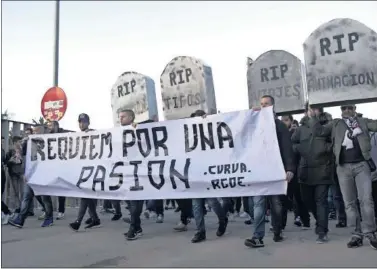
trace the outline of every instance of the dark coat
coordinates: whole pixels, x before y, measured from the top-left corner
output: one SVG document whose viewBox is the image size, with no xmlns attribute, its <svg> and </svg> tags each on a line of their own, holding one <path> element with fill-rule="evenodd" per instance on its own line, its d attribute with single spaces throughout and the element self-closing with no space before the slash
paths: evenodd
<svg viewBox="0 0 377 269">
<path fill-rule="evenodd" d="M 295 163 L 294 158 L 294 154 L 292 146 L 291 137 L 289 130 L 283 122 L 278 119 L 275 119 L 276 130 L 278 142 L 280 150 L 280 152 L 283 164 L 286 172 L 291 171 L 289 172 L 295 173 L 296 171 Z"/>
<path fill-rule="evenodd" d="M 295 132 L 292 137 L 292 140 L 294 152 L 300 155 L 300 159 L 298 172 L 299 182 L 310 185 L 333 184 L 334 176 L 334 156 L 332 150 L 332 144 L 331 137 L 325 137 L 313 136 L 312 128 L 309 125 L 309 117 L 305 117 L 300 121 L 301 125 Z M 323 125 L 332 120 L 331 114 L 324 113 L 318 118 L 322 125 Z"/>
</svg>

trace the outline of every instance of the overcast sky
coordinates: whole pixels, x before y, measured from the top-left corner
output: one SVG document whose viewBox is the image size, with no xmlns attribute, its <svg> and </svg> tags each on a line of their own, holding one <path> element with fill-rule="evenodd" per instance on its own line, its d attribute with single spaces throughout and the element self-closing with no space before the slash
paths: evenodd
<svg viewBox="0 0 377 269">
<path fill-rule="evenodd" d="M 368 2 L 269 2 L 158 2 L 62 1 L 61 6 L 61 24 L 59 86 L 65 90 L 68 98 L 68 109 L 61 123 L 62 127 L 77 131 L 77 118 L 80 113 L 84 112 L 90 115 L 93 128 L 105 128 L 113 126 L 110 102 L 110 91 L 118 76 L 125 71 L 136 71 L 152 77 L 156 83 L 157 97 L 161 109 L 159 78 L 166 64 L 173 58 L 180 55 L 194 56 L 203 60 L 212 67 L 218 109 L 224 112 L 248 108 L 246 73 L 246 56 L 256 59 L 263 52 L 273 49 L 280 49 L 288 51 L 303 60 L 302 44 L 311 33 L 320 25 L 335 18 L 351 18 L 359 21 L 377 31 L 377 2 L 372 1 Z M 14 114 L 14 119 L 27 122 L 41 116 L 40 105 L 44 92 L 53 85 L 54 6 L 56 4 L 52 1 L 40 2 L 20 2 L 8 1 L 2 4 L 2 112 L 6 109 Z M 377 118 L 377 104 L 358 105 L 358 111 L 372 118 Z M 339 116 L 339 108 L 326 109 L 335 116 Z"/>
</svg>

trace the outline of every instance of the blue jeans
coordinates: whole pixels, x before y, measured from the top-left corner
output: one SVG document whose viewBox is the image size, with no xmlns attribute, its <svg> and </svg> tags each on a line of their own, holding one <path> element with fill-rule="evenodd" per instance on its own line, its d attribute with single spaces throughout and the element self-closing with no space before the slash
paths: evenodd
<svg viewBox="0 0 377 269">
<path fill-rule="evenodd" d="M 30 213 L 30 207 L 34 205 L 33 204 L 34 193 L 32 189 L 28 184 L 24 184 L 23 193 L 23 198 L 21 204 L 20 212 L 19 215 L 21 219 L 22 222 L 27 218 L 28 214 L 29 211 Z"/>
<path fill-rule="evenodd" d="M 205 225 L 203 207 L 204 199 L 200 198 L 201 199 L 193 199 L 192 202 L 193 208 L 193 212 L 197 229 L 197 232 L 204 233 L 205 233 Z M 209 205 L 213 210 L 217 216 L 219 220 L 219 222 L 225 222 L 226 216 L 224 208 L 221 205 L 218 199 L 216 198 L 207 198 L 206 200 Z M 228 203 L 229 203 L 228 198 L 223 198 L 225 199 L 224 201 L 225 207 L 229 206 Z"/>
<path fill-rule="evenodd" d="M 252 236 L 259 239 L 263 239 L 265 235 L 265 224 L 266 204 L 266 197 L 264 196 L 255 196 L 253 197 L 249 197 L 249 204 L 250 212 L 253 208 L 254 217 L 254 221 L 252 227 L 254 231 Z"/>
</svg>

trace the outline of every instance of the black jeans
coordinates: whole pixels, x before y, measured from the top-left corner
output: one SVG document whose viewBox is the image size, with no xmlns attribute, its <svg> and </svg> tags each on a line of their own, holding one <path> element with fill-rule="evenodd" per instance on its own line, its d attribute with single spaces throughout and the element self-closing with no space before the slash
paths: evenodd
<svg viewBox="0 0 377 269">
<path fill-rule="evenodd" d="M 134 230 L 135 231 L 139 231 L 141 228 L 141 223 L 140 216 L 143 210 L 143 208 L 144 200 L 132 200 L 134 201 L 130 201 L 130 205 L 131 221 L 130 228 Z"/>
<path fill-rule="evenodd" d="M 103 205 L 103 209 L 107 210 L 105 209 L 111 209 L 112 207 L 112 205 L 111 200 L 104 200 Z"/>
<path fill-rule="evenodd" d="M 344 202 L 343 199 L 339 184 L 340 183 L 337 183 L 329 187 L 332 188 L 332 197 L 334 204 L 338 217 L 338 222 L 347 223 L 347 219 Z"/>
<path fill-rule="evenodd" d="M 329 212 L 328 203 L 328 198 L 327 200 L 328 195 L 329 185 L 313 185 L 301 184 L 301 192 L 303 201 L 308 209 L 313 215 L 316 220 L 316 234 L 328 234 L 328 216 Z"/>
<path fill-rule="evenodd" d="M 96 207 L 97 201 L 96 199 L 82 198 L 81 198 L 78 215 L 77 220 L 77 222 L 81 223 L 84 217 L 87 210 L 88 208 L 90 218 L 94 221 L 99 220 L 99 218 L 96 211 Z"/>
<path fill-rule="evenodd" d="M 115 211 L 115 215 L 120 215 L 122 214 L 121 209 L 120 202 L 122 201 L 118 200 L 111 200 L 111 203 Z"/>
<path fill-rule="evenodd" d="M 169 205 L 171 202 L 172 207 L 175 208 L 175 200 L 171 200 L 170 199 L 166 200 L 166 206 L 170 206 Z"/>
<path fill-rule="evenodd" d="M 164 213 L 163 200 L 156 200 L 154 201 L 155 207 L 155 211 L 157 215 L 162 215 L 163 217 Z"/>
<path fill-rule="evenodd" d="M 246 212 L 253 220 L 254 218 L 254 209 L 249 207 L 249 201 L 250 197 L 242 197 L 242 201 L 244 212 Z"/>
<path fill-rule="evenodd" d="M 283 204 L 282 206 L 283 195 L 272 195 L 266 197 L 269 205 L 270 205 L 271 217 L 271 223 L 275 234 L 280 234 L 283 228 Z"/>
<path fill-rule="evenodd" d="M 1 171 L 1 194 L 3 197 L 4 190 L 5 192 L 6 180 L 6 174 L 2 164 Z M 2 201 L 1 202 L 1 209 L 3 213 L 7 215 L 11 214 L 11 213 L 7 205 Z"/>
<path fill-rule="evenodd" d="M 293 198 L 294 210 L 295 217 L 300 217 L 301 221 L 304 226 L 310 226 L 310 215 L 308 210 L 304 202 L 303 203 L 301 192 L 300 185 L 297 180 L 292 180 L 288 185 L 288 192 L 287 190 L 288 196 L 292 195 Z"/>
<path fill-rule="evenodd" d="M 176 201 L 178 205 L 178 206 L 181 210 L 180 219 L 183 224 L 186 225 L 188 224 L 188 220 L 189 218 L 193 218 L 192 205 L 192 199 L 177 199 Z"/>
<path fill-rule="evenodd" d="M 46 209 L 41 196 L 35 196 L 36 199 L 41 206 L 42 207 L 42 211 L 45 212 L 46 210 Z"/>
<path fill-rule="evenodd" d="M 377 220 L 377 181 L 373 181 L 375 182 L 372 182 L 372 194 L 374 202 L 374 207 L 375 217 Z"/>
<path fill-rule="evenodd" d="M 58 212 L 61 213 L 65 213 L 65 205 L 66 197 L 58 197 Z"/>
</svg>

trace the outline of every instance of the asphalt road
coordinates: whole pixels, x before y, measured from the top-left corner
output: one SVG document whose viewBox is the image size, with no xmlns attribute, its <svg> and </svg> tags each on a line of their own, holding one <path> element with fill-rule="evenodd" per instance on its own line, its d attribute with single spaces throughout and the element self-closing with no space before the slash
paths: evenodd
<svg viewBox="0 0 377 269">
<path fill-rule="evenodd" d="M 347 249 L 346 244 L 349 238 L 351 228 L 335 229 L 335 221 L 330 221 L 330 240 L 327 244 L 319 245 L 315 243 L 316 237 L 313 230 L 302 231 L 299 227 L 294 227 L 291 214 L 285 233 L 285 241 L 278 243 L 273 242 L 271 233 L 267 233 L 265 240 L 265 247 L 260 249 L 251 249 L 244 246 L 244 239 L 251 236 L 251 227 L 244 224 L 242 218 L 237 218 L 235 222 L 230 222 L 226 234 L 221 238 L 216 238 L 217 220 L 213 213 L 209 213 L 206 219 L 207 231 L 207 241 L 193 245 L 190 241 L 195 231 L 195 224 L 191 223 L 187 232 L 180 233 L 174 232 L 173 228 L 179 219 L 179 213 L 174 213 L 170 210 L 165 212 L 165 220 L 164 224 L 158 224 L 152 219 L 142 221 L 144 236 L 135 241 L 126 241 L 123 235 L 129 227 L 123 221 L 111 222 L 109 214 L 101 215 L 102 228 L 86 231 L 73 232 L 68 228 L 68 224 L 75 219 L 77 209 L 67 209 L 65 220 L 56 221 L 53 227 L 41 228 L 40 223 L 36 217 L 29 218 L 22 229 L 9 226 L 2 226 L 1 248 L 2 254 L 2 267 L 373 267 L 377 267 L 377 251 L 373 249 L 365 242 L 363 247 L 356 249 Z M 270 224 L 266 224 L 267 231 Z"/>
</svg>

